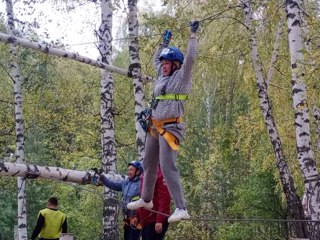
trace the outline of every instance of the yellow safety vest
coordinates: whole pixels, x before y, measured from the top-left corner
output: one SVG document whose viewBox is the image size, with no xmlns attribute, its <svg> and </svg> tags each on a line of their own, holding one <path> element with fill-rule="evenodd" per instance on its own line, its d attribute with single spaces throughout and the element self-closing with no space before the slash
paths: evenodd
<svg viewBox="0 0 320 240">
<path fill-rule="evenodd" d="M 42 210 L 39 212 L 39 216 L 41 214 L 45 219 L 45 221 L 41 231 L 39 235 L 40 237 L 48 239 L 53 239 L 60 238 L 60 236 L 62 229 L 62 225 L 66 219 L 66 215 L 60 211 L 58 210 L 54 210 L 47 208 Z"/>
</svg>

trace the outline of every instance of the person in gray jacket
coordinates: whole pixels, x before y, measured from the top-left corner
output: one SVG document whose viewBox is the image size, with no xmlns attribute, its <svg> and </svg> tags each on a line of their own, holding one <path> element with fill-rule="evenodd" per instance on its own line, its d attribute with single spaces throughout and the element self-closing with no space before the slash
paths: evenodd
<svg viewBox="0 0 320 240">
<path fill-rule="evenodd" d="M 127 208 L 132 210 L 142 207 L 150 210 L 153 206 L 152 199 L 154 191 L 157 173 L 157 167 L 159 162 L 171 196 L 175 203 L 176 208 L 173 214 L 169 217 L 168 222 L 173 222 L 190 218 L 187 209 L 180 178 L 179 171 L 176 165 L 176 161 L 180 142 L 184 135 L 185 125 L 182 120 L 185 111 L 184 106 L 192 85 L 191 77 L 197 51 L 198 42 L 197 37 L 197 32 L 199 25 L 199 21 L 194 21 L 190 23 L 190 34 L 188 46 L 185 59 L 180 49 L 174 47 L 168 46 L 170 39 L 170 32 L 166 31 L 163 36 L 163 42 L 160 46 L 154 57 L 154 66 L 158 74 L 158 78 L 155 83 L 153 94 L 152 109 L 151 116 L 152 120 L 152 124 L 149 128 L 146 139 L 145 154 L 143 162 L 144 172 L 144 179 L 141 197 L 138 201 L 134 202 L 128 204 Z"/>
<path fill-rule="evenodd" d="M 128 202 L 137 201 L 140 197 L 140 177 L 143 172 L 143 168 L 141 162 L 137 161 L 131 161 L 128 165 L 128 169 L 127 173 L 128 177 L 119 182 L 110 180 L 105 174 L 100 174 L 99 179 L 105 186 L 113 190 L 122 192 L 123 196 L 122 206 L 122 210 L 124 218 L 124 240 L 138 240 L 140 236 L 140 229 L 138 229 L 132 225 L 132 221 L 136 216 L 136 211 L 128 210 L 127 207 Z"/>
</svg>

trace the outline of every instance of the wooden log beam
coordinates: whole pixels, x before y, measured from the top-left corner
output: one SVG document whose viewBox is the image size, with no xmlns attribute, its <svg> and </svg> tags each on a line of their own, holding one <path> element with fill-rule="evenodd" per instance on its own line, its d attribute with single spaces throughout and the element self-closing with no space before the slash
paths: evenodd
<svg viewBox="0 0 320 240">
<path fill-rule="evenodd" d="M 8 44 L 12 44 L 16 46 L 21 46 L 33 49 L 41 52 L 60 57 L 69 59 L 87 64 L 96 67 L 108 70 L 108 71 L 112 72 L 129 77 L 128 70 L 122 69 L 121 68 L 106 64 L 98 60 L 94 60 L 84 56 L 75 53 L 60 49 L 52 47 L 47 44 L 37 43 L 39 42 L 34 42 L 21 38 L 13 36 L 0 32 L 0 41 Z M 141 75 L 141 79 L 143 83 L 149 82 L 153 82 L 154 80 L 152 77 Z"/>
<path fill-rule="evenodd" d="M 42 166 L 30 164 L 21 164 L 6 162 L 0 162 L 0 176 L 22 177 L 31 178 L 40 178 L 68 182 L 82 184 L 93 184 L 92 179 L 95 172 L 91 170 L 89 171 L 81 171 L 66 169 L 58 167 L 54 167 Z M 124 176 L 117 174 L 104 174 L 113 181 L 120 181 L 124 179 Z"/>
</svg>

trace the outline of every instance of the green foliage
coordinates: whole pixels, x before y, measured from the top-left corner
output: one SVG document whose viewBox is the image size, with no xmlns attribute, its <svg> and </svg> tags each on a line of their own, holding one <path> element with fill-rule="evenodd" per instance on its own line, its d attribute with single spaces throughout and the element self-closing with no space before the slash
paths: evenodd
<svg viewBox="0 0 320 240">
<path fill-rule="evenodd" d="M 147 37 L 139 38 L 142 72 L 146 75 L 155 76 L 152 61 L 152 56 L 161 40 L 161 34 L 166 28 L 173 31 L 172 44 L 185 51 L 188 37 L 188 21 L 195 19 L 202 20 L 199 36 L 200 45 L 198 57 L 193 72 L 193 90 L 187 103 L 185 120 L 188 126 L 177 163 L 180 170 L 189 211 L 192 217 L 199 217 L 207 220 L 181 222 L 170 226 L 166 239 L 238 240 L 253 239 L 287 239 L 284 225 L 260 221 L 224 221 L 220 219 L 286 219 L 287 212 L 278 171 L 275 167 L 275 158 L 262 116 L 257 95 L 256 82 L 251 60 L 248 33 L 243 22 L 243 11 L 232 1 L 177 1 L 163 1 L 167 9 L 160 13 L 141 13 L 140 34 Z M 19 48 L 19 64 L 23 81 L 24 111 L 26 131 L 25 154 L 28 163 L 84 170 L 101 166 L 100 127 L 100 70 L 75 62 L 38 53 L 29 49 Z M 70 231 L 79 239 L 101 239 L 103 202 L 101 198 L 102 188 L 84 190 L 88 187 L 75 187 L 52 181 L 35 179 L 27 182 L 28 233 L 31 234 L 39 210 L 45 207 L 48 198 L 54 194 L 60 201 L 60 209 L 68 215 Z M 290 71 L 287 38 L 283 37 L 279 50 L 279 60 L 268 90 L 275 120 L 283 145 L 283 149 L 299 193 L 302 193 L 303 183 L 297 161 L 291 94 Z M 115 86 L 114 105 L 118 168 L 119 172 L 125 172 L 127 162 L 136 158 L 133 85 L 131 79 L 113 74 Z M 0 158 L 14 162 L 15 142 L 13 91 L 12 82 L 9 76 L 8 46 L 0 43 Z M 258 46 L 263 64 L 266 70 L 270 63 L 271 51 L 277 23 L 283 11 L 276 1 L 264 1 L 263 9 L 258 2 L 252 7 L 262 15 L 253 22 L 258 34 Z M 13 227 L 16 223 L 16 183 L 14 178 L 0 178 L 0 239 L 13 239 Z M 312 106 L 319 106 L 319 80 L 318 51 L 305 52 L 309 62 L 306 68 L 307 83 Z M 311 17 L 307 18 L 313 43 L 317 46 L 319 39 L 317 26 L 319 22 L 318 15 L 310 5 L 306 5 Z M 123 42 L 115 55 L 113 65 L 123 68 L 129 65 L 127 43 Z M 148 83 L 146 87 L 146 101 L 150 100 L 151 87 Z M 313 142 L 317 141 L 317 134 L 312 127 Z"/>
<path fill-rule="evenodd" d="M 13 234 L 14 230 L 14 226 L 16 225 L 17 207 L 16 200 L 17 196 L 16 191 L 16 179 L 7 177 L 6 178 L 2 177 L 1 179 L 0 177 L 0 207 L 1 211 L 0 218 L 0 239 L 3 240 L 8 240 L 12 239 Z"/>
<path fill-rule="evenodd" d="M 273 175 L 271 171 L 267 172 L 262 171 L 258 171 L 251 174 L 246 177 L 244 182 L 237 187 L 234 192 L 234 198 L 233 205 L 228 208 L 226 215 L 230 218 L 239 218 L 240 221 L 230 224 L 220 225 L 217 234 L 217 239 L 281 239 L 285 237 L 285 232 L 280 229 L 285 229 L 285 223 L 280 223 L 267 221 L 266 219 L 283 219 L 286 217 L 280 201 L 280 192 L 277 190 Z M 254 221 L 244 222 L 246 221 L 241 222 L 242 218 L 247 219 L 251 219 Z"/>
</svg>

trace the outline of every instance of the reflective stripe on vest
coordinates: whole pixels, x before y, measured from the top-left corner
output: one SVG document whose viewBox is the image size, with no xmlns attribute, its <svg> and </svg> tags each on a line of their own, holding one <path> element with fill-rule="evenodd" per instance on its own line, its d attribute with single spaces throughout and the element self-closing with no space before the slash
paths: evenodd
<svg viewBox="0 0 320 240">
<path fill-rule="evenodd" d="M 188 95 L 186 94 L 163 94 L 165 95 L 160 95 L 156 97 L 156 100 L 181 100 L 183 101 L 188 99 Z"/>
</svg>

